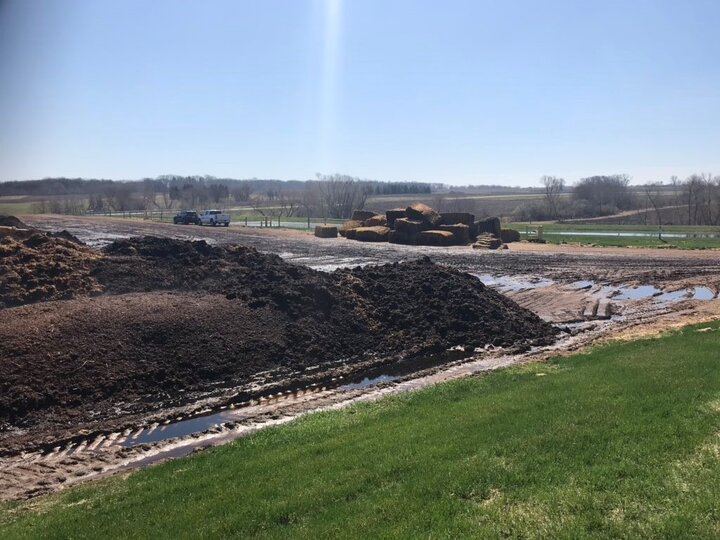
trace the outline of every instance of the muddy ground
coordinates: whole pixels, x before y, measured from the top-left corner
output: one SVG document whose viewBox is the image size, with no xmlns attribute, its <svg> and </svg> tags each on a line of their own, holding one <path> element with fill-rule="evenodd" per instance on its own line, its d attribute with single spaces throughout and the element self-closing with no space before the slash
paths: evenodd
<svg viewBox="0 0 720 540">
<path fill-rule="evenodd" d="M 285 260 L 328 272 L 335 269 L 412 260 L 427 254 L 432 260 L 475 275 L 530 310 L 565 329 L 556 345 L 536 347 L 529 353 L 515 354 L 492 345 L 459 364 L 433 359 L 423 378 L 410 373 L 428 363 L 408 365 L 408 374 L 399 379 L 384 378 L 392 372 L 372 359 L 356 362 L 354 373 L 347 363 L 328 361 L 320 371 L 315 365 L 299 366 L 295 373 L 270 370 L 258 373 L 251 381 L 229 378 L 230 385 L 209 389 L 200 385 L 182 397 L 165 395 L 153 405 L 154 413 L 149 413 L 140 391 L 135 400 L 99 406 L 98 421 L 78 430 L 78 418 L 67 418 L 67 433 L 74 432 L 74 438 L 58 438 L 57 426 L 45 426 L 37 431 L 18 429 L 5 433 L 26 451 L 0 458 L 0 491 L 4 498 L 18 498 L 45 492 L 79 481 L 187 453 L 196 448 L 224 442 L 264 425 L 286 421 L 304 412 L 374 397 L 529 359 L 535 359 L 572 350 L 607 336 L 636 336 L 685 323 L 720 317 L 720 302 L 716 297 L 720 281 L 720 258 L 716 252 L 628 249 L 601 249 L 515 244 L 503 252 L 478 252 L 465 247 L 435 248 L 363 243 L 337 239 L 319 240 L 303 232 L 233 228 L 223 229 L 203 228 L 127 220 L 44 216 L 26 216 L 25 222 L 58 231 L 65 229 L 96 247 L 120 239 L 149 234 L 191 240 L 205 239 L 211 245 L 241 244 L 281 256 Z M 142 293 L 131 288 L 138 275 L 130 274 L 123 287 L 97 298 L 85 296 L 64 302 L 63 311 L 54 311 L 53 302 L 11 308 L 19 314 L 25 310 L 46 318 L 33 323 L 29 318 L 13 327 L 17 334 L 30 327 L 58 328 L 54 318 L 65 319 L 69 313 L 90 325 L 96 319 L 110 324 L 146 326 L 145 319 L 136 321 L 129 314 L 140 310 L 150 319 L 165 320 L 162 312 L 182 313 L 185 302 L 214 302 L 233 304 L 232 299 L 207 288 L 207 293 L 157 289 Z M 382 290 L 375 291 L 375 269 L 341 271 L 342 280 L 363 282 L 364 293 L 387 299 Z M 401 330 L 422 317 L 422 310 L 400 310 L 381 324 Z M 206 426 L 192 434 L 174 430 L 187 419 L 210 413 Z M 372 384 L 342 386 L 357 374 L 368 376 Z M 108 352 L 98 350 L 95 368 L 100 377 L 109 364 L 101 364 Z M 650 292 L 634 295 L 632 285 L 655 286 Z M 397 343 L 422 341 L 423 332 L 401 338 Z M 369 312 L 387 310 L 389 306 L 377 303 Z M 216 335 L 226 332 L 219 321 Z M 677 291 L 670 301 L 664 297 L 670 291 Z M 107 320 L 107 313 L 117 313 L 118 318 Z M 398 306 L 406 305 L 412 299 L 404 297 Z M 97 322 L 99 334 L 108 326 Z M 121 250 L 116 257 L 134 256 Z M 109 280 L 124 283 L 121 275 Z M 127 345 L 118 340 L 118 350 Z"/>
<path fill-rule="evenodd" d="M 99 250 L 40 233 L 18 232 L 14 239 L 10 233 L 0 240 L 0 301 L 12 306 L 1 311 L 4 321 L 0 328 L 0 453 L 40 448 L 75 437 L 79 431 L 121 426 L 131 416 L 189 402 L 188 395 L 245 384 L 261 373 L 274 372 L 276 377 L 303 380 L 303 371 L 312 366 L 353 365 L 438 354 L 457 345 L 470 351 L 487 345 L 524 348 L 552 343 L 558 330 L 473 277 L 434 263 L 425 256 L 415 261 L 321 272 L 240 245 L 210 245 L 203 240 L 191 241 L 147 236 L 115 241 Z"/>
<path fill-rule="evenodd" d="M 433 260 L 471 273 L 546 277 L 567 283 L 578 280 L 591 280 L 615 284 L 654 283 L 664 288 L 668 286 L 703 285 L 717 289 L 720 285 L 720 252 L 712 250 L 694 250 L 627 248 L 593 248 L 568 245 L 510 244 L 510 250 L 494 251 L 473 250 L 466 246 L 450 247 L 423 247 L 381 243 L 365 243 L 342 239 L 318 239 L 303 231 L 249 228 L 233 225 L 228 228 L 183 226 L 147 221 L 112 218 L 88 218 L 68 216 L 23 216 L 28 223 L 57 231 L 67 230 L 91 245 L 104 245 L 115 239 L 141 235 L 157 235 L 190 240 L 201 239 L 220 244 L 236 243 L 279 255 L 286 259 L 320 269 L 408 260 L 423 254 L 429 255 Z"/>
</svg>

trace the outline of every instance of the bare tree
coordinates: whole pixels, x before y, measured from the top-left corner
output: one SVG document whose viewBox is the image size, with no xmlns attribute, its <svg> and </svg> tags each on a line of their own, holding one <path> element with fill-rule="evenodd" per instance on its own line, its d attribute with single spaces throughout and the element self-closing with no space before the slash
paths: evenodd
<svg viewBox="0 0 720 540">
<path fill-rule="evenodd" d="M 340 219 L 349 217 L 354 209 L 362 209 L 371 191 L 371 187 L 367 183 L 355 178 L 345 175 L 336 174 L 334 175 L 323 175 L 317 174 L 320 190 L 322 194 L 327 211 L 328 217 Z"/>
<path fill-rule="evenodd" d="M 565 179 L 557 177 L 545 175 L 541 179 L 544 189 L 545 199 L 550 213 L 554 220 L 559 219 L 560 200 L 565 186 Z"/>
<path fill-rule="evenodd" d="M 663 224 L 661 199 L 662 195 L 662 183 L 654 183 L 644 185 L 644 192 L 647 200 L 654 209 L 658 228 L 658 239 L 662 241 L 662 228 Z"/>
</svg>

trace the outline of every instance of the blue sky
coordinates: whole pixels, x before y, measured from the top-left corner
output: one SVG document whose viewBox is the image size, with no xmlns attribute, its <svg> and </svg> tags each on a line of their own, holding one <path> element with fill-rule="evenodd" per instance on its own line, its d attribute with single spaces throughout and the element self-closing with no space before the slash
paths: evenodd
<svg viewBox="0 0 720 540">
<path fill-rule="evenodd" d="M 162 0 L 0 0 L 0 180 L 51 176 L 137 178 L 168 173 L 291 179 L 336 172 L 377 179 L 537 185 L 541 174 L 561 175 L 570 181 L 593 174 L 628 173 L 636 183 L 707 171 L 720 174 L 720 4 L 717 0 L 543 1 L 307 0 L 206 1 Z"/>
</svg>

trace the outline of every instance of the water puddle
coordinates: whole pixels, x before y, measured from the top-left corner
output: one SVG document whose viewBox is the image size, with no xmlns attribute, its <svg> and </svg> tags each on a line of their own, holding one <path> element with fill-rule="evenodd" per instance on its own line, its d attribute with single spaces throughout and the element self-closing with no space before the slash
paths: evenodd
<svg viewBox="0 0 720 540">
<path fill-rule="evenodd" d="M 341 391 L 349 391 L 394 381 L 406 375 L 466 357 L 471 355 L 462 350 L 450 350 L 441 354 L 402 361 L 375 368 L 360 374 L 351 375 L 345 379 L 340 377 L 327 382 L 314 385 L 318 388 L 336 388 Z M 241 421 L 245 416 L 240 408 L 215 412 L 140 429 L 130 435 L 119 444 L 123 447 L 132 447 L 142 444 L 153 443 L 179 437 L 185 437 L 203 432 L 225 423 Z"/>
<path fill-rule="evenodd" d="M 693 287 L 670 291 L 663 290 L 652 285 L 642 285 L 634 287 L 626 286 L 617 286 L 605 285 L 600 287 L 596 294 L 602 298 L 608 298 L 614 301 L 633 300 L 639 300 L 651 298 L 656 302 L 674 302 L 684 300 L 695 300 L 706 301 L 714 299 L 716 295 L 714 291 L 707 287 Z M 569 285 L 573 288 L 578 289 L 590 289 L 595 285 L 591 282 L 587 281 L 579 281 Z"/>
<path fill-rule="evenodd" d="M 172 438 L 188 436 L 194 433 L 199 433 L 218 425 L 233 420 L 238 420 L 237 415 L 230 411 L 221 411 L 216 413 L 182 420 L 153 428 L 147 428 L 133 436 L 129 437 L 121 443 L 121 447 L 131 447 L 147 443 L 152 443 Z"/>
<path fill-rule="evenodd" d="M 615 289 L 619 293 L 612 296 L 613 299 L 618 300 L 631 300 L 644 299 L 662 294 L 662 290 L 652 285 L 643 285 L 636 287 L 620 287 Z"/>
<path fill-rule="evenodd" d="M 707 287 L 696 287 L 693 292 L 692 298 L 695 300 L 710 300 L 714 298 L 715 294 L 713 290 Z"/>
<path fill-rule="evenodd" d="M 660 302 L 675 301 L 680 300 L 685 298 L 689 298 L 692 291 L 691 289 L 682 289 L 677 291 L 665 292 L 657 296 L 656 301 Z"/>
<path fill-rule="evenodd" d="M 340 386 L 339 389 L 342 390 L 351 390 L 365 387 L 386 382 L 390 382 L 395 380 L 400 377 L 396 375 L 383 374 L 373 377 L 364 377 L 361 381 Z"/>
<path fill-rule="evenodd" d="M 547 278 L 534 278 L 524 279 L 501 275 L 495 276 L 488 274 L 471 274 L 479 279 L 485 285 L 499 290 L 505 292 L 514 292 L 531 289 L 546 287 L 552 285 L 554 281 Z"/>
</svg>

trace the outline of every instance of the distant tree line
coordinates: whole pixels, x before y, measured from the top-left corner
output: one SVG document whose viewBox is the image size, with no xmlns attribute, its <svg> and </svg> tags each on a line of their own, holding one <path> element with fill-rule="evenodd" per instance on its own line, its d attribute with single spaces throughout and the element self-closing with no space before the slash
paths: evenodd
<svg viewBox="0 0 720 540">
<path fill-rule="evenodd" d="M 640 186 L 630 186 L 630 176 L 623 174 L 612 175 L 586 177 L 569 187 L 563 178 L 551 176 L 542 176 L 543 195 L 542 202 L 526 204 L 515 209 L 513 218 L 522 221 L 581 219 L 615 215 L 623 213 L 637 214 L 636 223 L 707 225 L 720 225 L 720 177 L 709 174 L 693 174 L 683 181 L 673 176 L 669 183 L 653 182 Z"/>
<path fill-rule="evenodd" d="M 256 178 L 245 180 L 200 176 L 164 175 L 137 181 L 67 178 L 50 178 L 39 180 L 0 182 L 0 196 L 30 196 L 36 198 L 35 212 L 77 214 L 87 212 L 116 212 L 166 210 L 188 208 L 246 206 L 267 217 L 288 217 L 308 215 L 315 217 L 343 218 L 349 216 L 353 209 L 362 208 L 369 195 L 430 193 L 430 185 L 417 182 L 385 182 L 361 179 L 344 175 L 317 175 L 317 179 L 305 181 L 294 180 L 286 181 Z"/>
</svg>

